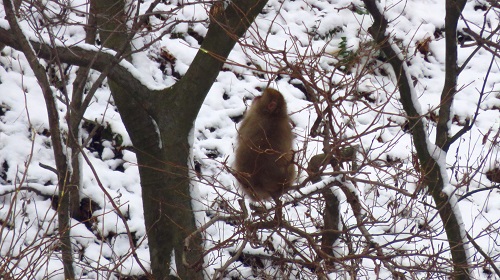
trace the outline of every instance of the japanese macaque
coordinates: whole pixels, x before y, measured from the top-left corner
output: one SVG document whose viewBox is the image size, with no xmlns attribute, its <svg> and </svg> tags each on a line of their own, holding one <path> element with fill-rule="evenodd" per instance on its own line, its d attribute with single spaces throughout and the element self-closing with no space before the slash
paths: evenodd
<svg viewBox="0 0 500 280">
<path fill-rule="evenodd" d="M 236 176 L 244 192 L 254 201 L 266 200 L 271 198 L 277 201 L 282 194 L 289 190 L 295 177 L 295 168 L 293 164 L 293 158 L 292 143 L 293 137 L 285 100 L 280 92 L 271 88 L 266 88 L 261 96 L 255 97 L 251 106 L 247 112 L 240 127 L 234 167 L 236 171 Z"/>
</svg>

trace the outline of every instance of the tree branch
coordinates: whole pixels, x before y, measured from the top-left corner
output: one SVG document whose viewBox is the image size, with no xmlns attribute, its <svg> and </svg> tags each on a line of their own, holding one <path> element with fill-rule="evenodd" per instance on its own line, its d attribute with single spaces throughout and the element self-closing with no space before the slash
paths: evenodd
<svg viewBox="0 0 500 280">
<path fill-rule="evenodd" d="M 31 45 L 38 58 L 53 60 L 56 53 L 62 62 L 74 65 L 91 68 L 101 72 L 109 72 L 108 77 L 125 88 L 129 88 L 134 97 L 141 98 L 143 102 L 150 96 L 151 92 L 161 92 L 165 89 L 159 89 L 153 90 L 141 83 L 140 79 L 129 70 L 134 69 L 132 65 L 123 59 L 113 56 L 114 51 L 103 51 L 104 49 L 97 49 L 95 46 L 86 44 L 69 46 L 53 46 L 29 39 Z M 0 42 L 17 50 L 24 52 L 21 44 L 18 42 L 16 37 L 11 30 L 0 28 Z"/>
<path fill-rule="evenodd" d="M 33 71 L 42 91 L 44 98 L 49 120 L 49 127 L 53 149 L 57 170 L 58 179 L 59 199 L 58 207 L 57 211 L 58 217 L 60 239 L 62 246 L 62 260 L 65 279 L 75 279 L 75 274 L 73 264 L 73 259 L 70 235 L 69 204 L 69 195 L 64 195 L 67 187 L 69 170 L 67 163 L 67 159 L 62 140 L 59 124 L 59 116 L 57 107 L 51 87 L 44 67 L 40 63 L 36 56 L 32 45 L 28 40 L 19 25 L 15 14 L 13 5 L 10 0 L 3 0 L 6 17 L 10 25 L 12 36 L 16 39 L 12 41 L 18 43 L 20 49 L 26 57 L 30 67 Z"/>
<path fill-rule="evenodd" d="M 446 52 L 445 59 L 445 81 L 441 95 L 441 100 L 439 110 L 439 116 L 436 129 L 436 145 L 438 146 L 447 152 L 449 147 L 449 123 L 451 116 L 451 108 L 453 99 L 457 91 L 457 81 L 459 68 L 457 65 L 457 39 L 456 37 L 458 21 L 465 6 L 466 0 L 447 0 L 446 3 L 445 30 L 445 48 Z"/>
<path fill-rule="evenodd" d="M 486 261 L 500 278 L 500 270 L 495 264 L 495 263 L 489 255 L 485 252 L 484 251 L 471 235 L 468 233 L 466 233 L 468 239 L 471 243 L 485 259 L 485 263 Z"/>
<path fill-rule="evenodd" d="M 267 0 L 235 0 L 229 2 L 228 7 L 221 13 L 211 17 L 212 21 L 209 26 L 207 34 L 199 50 L 185 75 L 174 87 L 174 91 L 179 101 L 188 106 L 181 111 L 188 122 L 195 118 L 209 90 L 232 49 L 240 37 L 242 37 L 256 17 L 262 10 L 267 2 Z M 156 102 L 160 107 L 162 102 Z"/>
<path fill-rule="evenodd" d="M 461 226 L 456 211 L 456 205 L 452 205 L 450 201 L 452 197 L 443 192 L 444 180 L 444 174 L 441 173 L 440 167 L 436 161 L 432 156 L 428 144 L 429 140 L 421 116 L 416 107 L 416 94 L 411 84 L 411 78 L 407 72 L 407 66 L 402 56 L 394 50 L 386 31 L 388 24 L 387 20 L 381 13 L 375 0 L 363 0 L 367 9 L 374 19 L 374 23 L 369 30 L 375 40 L 380 46 L 381 51 L 385 54 L 396 75 L 396 79 L 401 98 L 401 102 L 406 113 L 412 132 L 413 140 L 420 163 L 422 177 L 428 188 L 434 200 L 446 232 L 454 266 L 453 279 L 469 279 L 469 266 L 467 256 L 466 247 L 464 246 L 465 238 L 462 234 Z M 444 88 L 442 98 L 442 106 L 449 106 L 456 90 L 456 85 L 452 85 L 453 78 L 447 82 L 448 89 Z M 461 5 L 465 1 L 457 0 L 458 4 L 447 1 L 447 18 L 452 17 L 458 18 L 461 14 L 455 15 L 448 15 L 448 13 L 457 12 L 457 6 L 453 6 L 453 4 Z M 436 144 L 441 148 L 448 140 L 448 130 L 442 130 L 446 127 L 442 126 L 436 133 L 444 133 L 446 137 L 437 137 Z M 454 81 L 456 82 L 456 75 L 458 70 L 454 69 L 447 77 L 455 77 Z M 456 41 L 456 33 L 447 33 L 447 38 L 452 37 Z M 440 109 L 440 119 L 444 118 L 448 120 L 445 115 L 441 115 Z M 449 103 L 445 105 L 445 101 Z"/>
</svg>

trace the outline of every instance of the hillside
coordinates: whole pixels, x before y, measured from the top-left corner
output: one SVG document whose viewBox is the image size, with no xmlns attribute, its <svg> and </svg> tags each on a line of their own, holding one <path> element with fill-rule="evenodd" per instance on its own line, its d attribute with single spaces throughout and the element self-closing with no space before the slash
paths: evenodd
<svg viewBox="0 0 500 280">
<path fill-rule="evenodd" d="M 362 1 L 332 0 L 283 1 L 271 0 L 233 50 L 205 99 L 192 130 L 190 167 L 191 191 L 197 226 L 202 228 L 205 252 L 203 266 L 206 279 L 446 279 L 453 267 L 446 231 L 424 177 L 415 145 L 414 130 L 407 117 L 395 72 L 369 32 L 374 20 Z M 404 62 L 412 88 L 412 97 L 425 129 L 425 143 L 445 179 L 443 189 L 461 227 L 460 232 L 465 239 L 472 279 L 499 279 L 500 253 L 500 58 L 494 44 L 479 46 L 471 33 L 494 43 L 499 40 L 500 10 L 493 1 L 469 0 L 458 23 L 458 64 L 461 68 L 447 126 L 451 136 L 461 133 L 446 152 L 436 146 L 440 108 L 446 102 L 441 99 L 446 77 L 445 3 L 437 0 L 387 1 L 376 2 L 387 19 L 390 41 Z M 47 111 L 41 88 L 23 52 L 4 46 L 0 59 L 0 279 L 64 279 L 57 227 L 57 179 Z M 82 160 L 80 196 L 87 218 L 84 222 L 72 219 L 70 232 L 77 279 L 132 279 L 146 275 L 138 262 L 149 270 L 149 248 L 144 219 L 142 193 L 135 151 L 106 81 L 99 86 L 92 98 L 78 132 L 87 160 Z M 252 99 L 268 86 L 278 89 L 285 97 L 294 132 L 294 159 L 299 170 L 296 183 L 302 188 L 283 195 L 285 226 L 253 228 L 248 224 L 266 221 L 274 214 L 274 202 L 251 203 L 243 198 L 231 170 L 239 124 Z M 210 4 L 197 1 L 161 1 L 154 10 L 161 16 L 151 16 L 147 26 L 133 38 L 132 73 L 149 88 L 161 88 L 174 85 L 186 73 L 207 32 Z M 19 23 L 28 38 L 50 38 L 44 30 L 33 23 L 64 14 L 65 20 L 50 27 L 59 44 L 84 45 L 85 0 L 60 5 L 57 1 L 47 1 L 45 10 L 23 3 Z M 56 97 L 63 142 L 68 140 L 68 124 L 65 119 L 78 67 L 42 60 Z M 336 221 L 340 235 L 335 241 L 329 258 L 322 256 L 319 249 L 326 225 L 327 199 L 339 201 L 340 221 Z M 353 157 L 325 167 L 318 181 L 313 183 L 306 172 L 312 157 L 328 150 L 340 154 L 347 149 L 356 149 Z M 90 88 L 100 75 L 92 69 L 85 87 Z M 4 8 L 0 6 L 0 27 L 8 29 Z M 147 0 L 138 7 L 145 14 L 153 0 Z"/>
</svg>

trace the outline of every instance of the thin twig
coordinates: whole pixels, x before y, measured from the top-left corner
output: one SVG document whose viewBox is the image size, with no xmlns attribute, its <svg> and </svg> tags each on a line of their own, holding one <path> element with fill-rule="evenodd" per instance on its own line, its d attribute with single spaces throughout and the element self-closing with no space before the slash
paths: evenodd
<svg viewBox="0 0 500 280">
<path fill-rule="evenodd" d="M 500 278 L 500 271 L 498 267 L 496 266 L 494 262 L 488 254 L 482 250 L 482 248 L 477 243 L 471 235 L 467 232 L 466 231 L 467 238 L 476 249 L 484 258 L 485 260 L 491 267 Z"/>
</svg>

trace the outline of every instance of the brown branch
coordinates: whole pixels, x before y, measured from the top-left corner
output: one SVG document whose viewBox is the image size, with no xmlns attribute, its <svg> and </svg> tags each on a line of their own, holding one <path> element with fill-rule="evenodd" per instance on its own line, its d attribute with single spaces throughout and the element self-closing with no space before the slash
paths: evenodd
<svg viewBox="0 0 500 280">
<path fill-rule="evenodd" d="M 74 279 L 75 275 L 73 265 L 73 259 L 71 242 L 70 237 L 69 200 L 69 195 L 65 195 L 68 181 L 69 170 L 62 140 L 59 124 L 59 116 L 57 107 L 49 81 L 47 77 L 45 69 L 38 59 L 30 43 L 21 29 L 17 20 L 11 0 L 3 0 L 5 11 L 11 30 L 11 34 L 26 57 L 29 64 L 34 73 L 43 94 L 48 115 L 49 123 L 49 128 L 53 145 L 53 149 L 57 170 L 59 194 L 59 203 L 57 212 L 58 216 L 60 238 L 62 246 L 62 261 L 64 269 L 64 275 L 66 279 Z"/>
<path fill-rule="evenodd" d="M 500 46 L 500 45 L 493 43 L 490 39 L 500 30 L 500 26 L 498 26 L 498 27 L 491 31 L 489 35 L 485 38 L 484 39 L 478 34 L 472 31 L 471 29 L 467 28 L 462 29 L 462 31 L 470 35 L 476 40 L 477 44 L 476 48 L 471 53 L 469 56 L 463 63 L 460 67 L 458 71 L 458 75 L 459 74 L 465 69 L 468 64 L 478 51 L 482 48 L 484 43 L 488 44 L 492 43 L 491 44 Z M 499 55 L 496 51 L 491 53 L 493 54 L 493 55 L 498 57 Z M 487 50 L 491 52 L 491 48 L 486 48 Z M 499 47 L 495 47 L 496 50 Z"/>
<path fill-rule="evenodd" d="M 431 155 L 431 152 L 427 146 L 428 138 L 422 119 L 413 102 L 414 91 L 410 77 L 406 70 L 407 67 L 405 63 L 390 43 L 387 33 L 388 22 L 379 9 L 375 0 L 363 0 L 367 9 L 374 19 L 374 23 L 369 29 L 369 31 L 387 58 L 395 73 L 402 104 L 412 131 L 413 141 L 418 156 L 421 169 L 421 174 L 434 200 L 447 235 L 453 262 L 454 274 L 454 279 L 469 279 L 469 274 L 466 248 L 464 247 L 465 237 L 461 235 L 460 225 L 455 213 L 455 209 L 450 203 L 448 195 L 442 192 L 444 183 L 440 168 L 435 160 Z M 460 15 L 460 9 L 466 1 L 460 0 L 456 2 L 450 1 L 446 1 L 447 19 L 446 21 L 448 25 L 453 23 L 453 20 L 457 20 Z M 445 108 L 455 92 L 456 80 L 452 76 L 457 74 L 457 68 L 450 73 L 447 89 L 443 89 L 442 106 Z M 448 130 L 443 130 L 445 127 L 441 125 L 438 134 L 446 134 L 446 137 L 439 136 L 436 140 L 438 146 L 442 147 L 448 140 L 447 134 Z M 450 37 L 457 39 L 455 33 L 448 33 L 447 29 L 447 38 Z M 445 114 L 440 114 L 440 118 L 448 119 Z M 446 63 L 451 65 L 452 61 Z M 455 85 L 451 84 L 455 80 Z"/>
<path fill-rule="evenodd" d="M 489 67 L 486 73 L 486 75 L 483 82 L 482 88 L 479 94 L 480 94 L 472 121 L 468 120 L 466 120 L 464 127 L 451 137 L 448 140 L 443 147 L 443 150 L 448 150 L 450 145 L 454 143 L 456 141 L 463 135 L 472 129 L 473 126 L 476 121 L 479 114 L 480 105 L 485 92 L 485 87 L 486 87 L 491 69 L 495 60 L 495 56 L 492 56 Z"/>
<path fill-rule="evenodd" d="M 453 99 L 457 91 L 457 82 L 459 71 L 457 63 L 457 27 L 458 21 L 465 6 L 466 0 L 447 0 L 445 5 L 446 9 L 445 24 L 445 52 L 445 80 L 441 95 L 439 111 L 439 116 L 436 127 L 436 145 L 447 152 L 449 148 L 449 121 L 451 117 L 451 108 Z"/>
<path fill-rule="evenodd" d="M 81 147 L 79 147 L 81 155 L 87 164 L 90 168 L 93 175 L 99 187 L 109 201 L 112 206 L 115 210 L 117 215 L 123 223 L 125 228 L 131 250 L 132 250 L 131 254 L 138 264 L 139 266 L 145 274 L 148 279 L 152 279 L 152 275 L 144 266 L 139 258 L 137 254 L 137 248 L 134 244 L 134 239 L 128 224 L 127 220 L 117 204 L 115 202 L 111 195 L 104 186 L 101 181 L 92 163 L 86 154 Z"/>
<path fill-rule="evenodd" d="M 475 32 L 468 28 L 464 28 L 463 31 L 469 35 L 474 38 L 478 45 L 483 47 L 484 48 L 492 54 L 497 57 L 500 57 L 500 54 L 495 50 L 500 49 L 500 44 L 494 42 L 490 40 L 489 39 L 493 37 L 496 33 L 492 33 L 491 35 L 486 38 L 481 37 L 481 35 Z M 490 49 L 492 48 L 496 49 L 494 50 Z"/>
<path fill-rule="evenodd" d="M 492 268 L 499 277 L 500 277 L 500 272 L 499 268 L 495 265 L 495 263 L 487 253 L 483 251 L 481 247 L 480 246 L 471 235 L 467 232 L 466 233 L 468 239 L 477 251 L 483 256 L 485 260 Z"/>
<path fill-rule="evenodd" d="M 134 96 L 140 97 L 144 102 L 151 92 L 162 92 L 162 90 L 153 90 L 142 84 L 138 78 L 131 73 L 129 69 L 133 69 L 132 65 L 122 59 L 115 56 L 112 51 L 105 52 L 106 49 L 99 49 L 92 45 L 87 44 L 68 46 L 52 46 L 32 40 L 26 40 L 32 47 L 37 57 L 49 60 L 53 59 L 56 53 L 62 62 L 83 67 L 88 67 L 103 72 L 109 72 L 108 77 L 117 83 L 128 89 L 132 92 L 134 92 Z M 14 34 L 12 30 L 0 28 L 0 42 L 1 42 L 17 50 L 23 51 L 23 47 Z"/>
<path fill-rule="evenodd" d="M 33 192 L 38 195 L 44 197 L 50 197 L 50 196 L 43 193 L 39 190 L 38 189 L 33 187 L 25 186 L 26 187 L 21 187 L 15 188 L 11 190 L 1 192 L 0 195 L 1 196 L 7 195 L 9 194 L 16 193 L 20 191 L 28 191 Z"/>
</svg>

